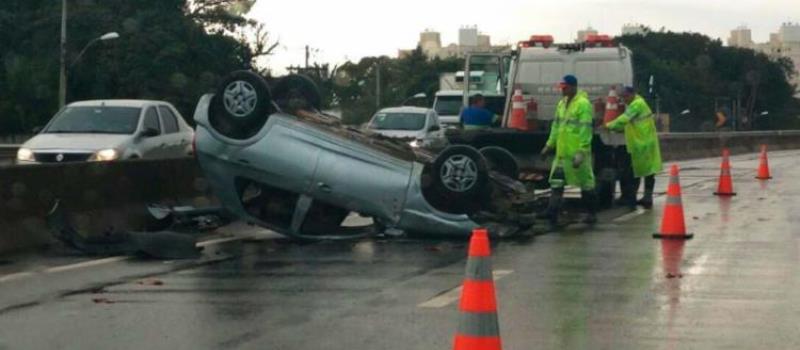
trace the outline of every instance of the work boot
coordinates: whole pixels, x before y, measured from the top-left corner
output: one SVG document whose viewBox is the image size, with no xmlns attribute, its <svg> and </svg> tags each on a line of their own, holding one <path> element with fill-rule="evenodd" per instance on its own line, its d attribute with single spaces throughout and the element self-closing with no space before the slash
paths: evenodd
<svg viewBox="0 0 800 350">
<path fill-rule="evenodd" d="M 632 211 L 636 209 L 636 206 L 637 202 L 635 196 L 631 198 L 630 198 L 626 197 L 621 197 L 615 200 L 614 204 L 618 207 L 625 207 L 628 209 Z"/>
<path fill-rule="evenodd" d="M 637 201 L 637 204 L 642 206 L 644 208 L 649 210 L 652 209 L 653 205 L 653 196 L 652 192 L 648 192 L 646 191 L 644 195 L 641 199 Z"/>
<path fill-rule="evenodd" d="M 556 227 L 558 224 L 559 212 L 560 214 L 563 197 L 563 189 L 558 190 L 554 188 L 551 192 L 547 209 L 543 212 L 537 215 L 537 219 L 547 220 L 552 227 Z"/>
<path fill-rule="evenodd" d="M 587 212 L 587 215 L 582 222 L 591 225 L 597 222 L 596 212 L 597 208 L 597 196 L 594 190 L 590 190 L 588 191 L 582 191 L 581 195 L 583 203 Z"/>
<path fill-rule="evenodd" d="M 653 194 L 655 183 L 655 178 L 654 174 L 649 176 L 645 177 L 645 183 L 644 196 L 636 203 L 642 206 L 646 209 L 652 209 L 653 203 Z"/>
</svg>

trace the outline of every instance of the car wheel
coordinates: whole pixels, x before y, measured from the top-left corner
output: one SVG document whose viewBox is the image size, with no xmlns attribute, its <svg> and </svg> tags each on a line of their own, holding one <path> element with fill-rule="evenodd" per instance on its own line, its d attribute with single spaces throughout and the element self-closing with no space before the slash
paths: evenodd
<svg viewBox="0 0 800 350">
<path fill-rule="evenodd" d="M 439 154 L 430 168 L 428 175 L 431 179 L 429 194 L 426 198 L 436 208 L 443 211 L 456 214 L 468 214 L 478 211 L 482 206 L 480 199 L 484 197 L 488 183 L 488 168 L 487 161 L 478 150 L 469 146 L 459 145 L 448 148 Z"/>
<path fill-rule="evenodd" d="M 236 139 L 246 139 L 253 136 L 259 132 L 275 109 L 272 103 L 272 96 L 269 88 L 265 81 L 258 75 L 249 71 L 235 71 L 225 78 L 211 101 L 209 116 L 210 124 L 216 131 L 225 136 Z"/>
<path fill-rule="evenodd" d="M 272 90 L 274 99 L 277 105 L 283 110 L 288 113 L 293 113 L 299 109 L 310 110 L 315 109 L 320 111 L 322 102 L 322 97 L 319 89 L 312 79 L 304 75 L 296 74 L 292 74 L 281 78 L 275 83 Z"/>
<path fill-rule="evenodd" d="M 489 169 L 498 172 L 515 180 L 519 179 L 519 167 L 514 157 L 510 152 L 503 148 L 495 146 L 491 146 L 480 149 L 480 152 L 487 161 Z"/>
</svg>

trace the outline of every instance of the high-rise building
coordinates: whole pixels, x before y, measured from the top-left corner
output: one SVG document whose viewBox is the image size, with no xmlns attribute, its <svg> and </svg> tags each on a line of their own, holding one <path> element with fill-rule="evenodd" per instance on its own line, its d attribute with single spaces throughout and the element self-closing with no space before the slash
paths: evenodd
<svg viewBox="0 0 800 350">
<path fill-rule="evenodd" d="M 431 56 L 436 54 L 442 48 L 441 37 L 441 33 L 429 30 L 420 33 L 420 38 L 419 45 L 426 56 Z"/>
<path fill-rule="evenodd" d="M 442 45 L 441 33 L 428 29 L 420 33 L 418 45 L 426 56 L 430 58 L 438 57 L 439 58 L 464 57 L 468 52 L 503 52 L 510 49 L 510 45 L 502 45 L 492 46 L 490 36 L 479 32 L 477 26 L 466 26 L 459 29 L 459 44 Z M 398 58 L 408 57 L 414 51 L 402 49 L 398 51 Z"/>
<path fill-rule="evenodd" d="M 731 31 L 730 36 L 727 42 L 728 46 L 746 48 L 753 48 L 755 45 L 752 39 L 752 33 L 750 29 L 745 26 L 741 26 Z"/>
<path fill-rule="evenodd" d="M 581 42 L 585 42 L 587 37 L 590 35 L 598 35 L 598 31 L 590 26 L 585 29 L 577 31 L 577 37 L 576 42 L 581 43 Z"/>
<path fill-rule="evenodd" d="M 644 25 L 638 24 L 625 24 L 622 28 L 621 35 L 625 36 L 626 35 L 646 35 L 647 33 L 647 29 Z"/>
<path fill-rule="evenodd" d="M 779 30 L 778 35 L 779 40 L 783 43 L 800 43 L 800 23 L 794 23 L 788 22 L 783 24 Z"/>
<path fill-rule="evenodd" d="M 481 49 L 486 49 L 491 47 L 491 39 L 489 35 L 483 34 L 479 34 L 477 38 L 477 46 Z"/>
<path fill-rule="evenodd" d="M 787 22 L 782 24 L 777 33 L 771 33 L 769 42 L 756 44 L 752 42 L 750 30 L 743 27 L 739 27 L 731 32 L 731 37 L 728 41 L 729 46 L 748 48 L 752 48 L 766 54 L 774 59 L 781 58 L 788 58 L 794 63 L 795 71 L 800 72 L 800 24 Z M 798 88 L 796 96 L 800 97 L 800 76 L 796 75 L 791 82 Z"/>
<path fill-rule="evenodd" d="M 478 47 L 478 31 L 477 26 L 466 26 L 459 29 L 459 45 L 462 47 Z"/>
</svg>

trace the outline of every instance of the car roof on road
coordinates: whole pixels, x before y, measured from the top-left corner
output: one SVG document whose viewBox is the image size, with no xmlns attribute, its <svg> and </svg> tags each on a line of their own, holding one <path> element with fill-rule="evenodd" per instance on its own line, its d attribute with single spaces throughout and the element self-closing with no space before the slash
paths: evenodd
<svg viewBox="0 0 800 350">
<path fill-rule="evenodd" d="M 403 106 L 399 107 L 391 107 L 382 109 L 377 113 L 418 113 L 423 114 L 427 113 L 432 110 L 428 108 L 409 106 Z"/>
<path fill-rule="evenodd" d="M 170 104 L 164 101 L 150 100 L 143 100 L 121 99 L 111 99 L 109 100 L 95 100 L 79 101 L 71 103 L 67 106 L 77 107 L 78 106 L 102 106 L 100 105 L 119 107 L 143 107 L 147 105 L 158 104 Z"/>
</svg>

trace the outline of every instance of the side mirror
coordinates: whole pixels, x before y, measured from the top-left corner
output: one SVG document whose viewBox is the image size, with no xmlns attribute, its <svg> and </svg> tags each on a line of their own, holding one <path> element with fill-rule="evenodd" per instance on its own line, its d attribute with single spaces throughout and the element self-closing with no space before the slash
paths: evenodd
<svg viewBox="0 0 800 350">
<path fill-rule="evenodd" d="M 147 138 L 156 136 L 160 135 L 160 132 L 158 130 L 151 128 L 146 128 L 139 133 L 140 137 Z"/>
<path fill-rule="evenodd" d="M 441 130 L 441 126 L 437 124 L 435 125 L 430 126 L 428 130 L 431 132 L 433 132 Z"/>
<path fill-rule="evenodd" d="M 41 126 L 37 126 L 33 128 L 32 131 L 33 134 L 37 134 L 41 132 L 43 129 L 43 127 Z"/>
</svg>

